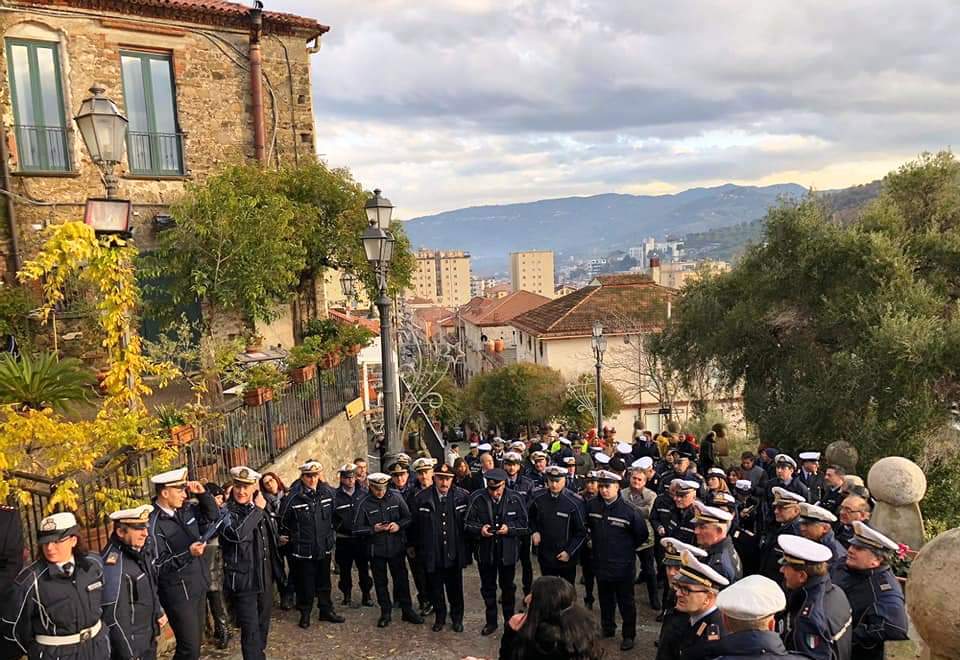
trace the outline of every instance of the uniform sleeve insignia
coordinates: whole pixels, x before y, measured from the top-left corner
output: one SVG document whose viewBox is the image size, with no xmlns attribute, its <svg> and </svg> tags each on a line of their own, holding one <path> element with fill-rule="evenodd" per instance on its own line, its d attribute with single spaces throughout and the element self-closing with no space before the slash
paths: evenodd
<svg viewBox="0 0 960 660">
<path fill-rule="evenodd" d="M 805 635 L 806 646 L 811 649 L 816 649 L 819 647 L 820 639 L 817 635 L 811 634 Z"/>
<path fill-rule="evenodd" d="M 701 637 L 707 627 L 707 623 L 703 622 L 698 628 L 696 634 L 697 637 Z"/>
<path fill-rule="evenodd" d="M 881 591 L 888 591 L 892 589 L 892 586 L 888 583 L 884 583 L 880 585 L 879 586 Z"/>
<path fill-rule="evenodd" d="M 711 624 L 707 637 L 707 641 L 718 641 L 720 638 L 720 632 L 719 627 L 715 624 Z"/>
<path fill-rule="evenodd" d="M 111 551 L 107 556 L 105 562 L 106 565 L 113 565 L 117 563 L 119 559 L 119 553 L 115 551 Z"/>
</svg>

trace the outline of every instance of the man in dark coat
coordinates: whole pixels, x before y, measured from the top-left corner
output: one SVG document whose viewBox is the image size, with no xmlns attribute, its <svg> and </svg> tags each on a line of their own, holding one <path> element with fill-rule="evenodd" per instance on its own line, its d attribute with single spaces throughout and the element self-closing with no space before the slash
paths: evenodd
<svg viewBox="0 0 960 660">
<path fill-rule="evenodd" d="M 682 550 L 679 571 L 673 581 L 673 587 L 676 594 L 676 611 L 685 615 L 682 625 L 663 626 L 657 649 L 656 660 L 706 660 L 713 657 L 712 650 L 724 635 L 725 631 L 716 603 L 718 592 L 730 584 L 726 578 L 686 550 Z"/>
<path fill-rule="evenodd" d="M 153 505 L 145 505 L 132 509 L 122 510 L 109 514 L 115 528 L 102 554 L 104 567 L 103 622 L 110 636 L 111 660 L 152 660 L 156 658 L 157 644 L 156 639 L 166 620 L 157 592 L 156 578 L 148 555 L 144 550 L 148 536 L 148 524 Z"/>
<path fill-rule="evenodd" d="M 741 560 L 728 534 L 731 521 L 733 517 L 731 513 L 716 507 L 709 507 L 697 501 L 695 518 L 697 545 L 707 552 L 707 557 L 703 562 L 732 583 L 742 578 L 743 572 Z"/>
<path fill-rule="evenodd" d="M 266 500 L 258 489 L 260 474 L 246 466 L 235 466 L 231 471 L 233 486 L 227 506 L 228 516 L 221 532 L 220 542 L 224 565 L 224 587 L 241 631 L 241 648 L 244 660 L 264 660 L 273 602 L 274 584 L 284 585 L 283 563 L 278 549 L 278 534 L 273 517 L 266 513 Z"/>
<path fill-rule="evenodd" d="M 908 639 L 908 626 L 903 592 L 888 563 L 900 547 L 894 541 L 862 522 L 856 520 L 853 524 L 854 535 L 848 548 L 846 565 L 838 570 L 834 581 L 846 594 L 852 609 L 853 633 L 853 645 L 852 660 L 883 660 L 885 656 L 885 642 Z M 950 626 L 956 622 L 944 622 Z"/>
<path fill-rule="evenodd" d="M 835 516 L 839 516 L 839 509 L 845 495 L 842 490 L 843 483 L 846 476 L 846 472 L 844 468 L 834 465 L 827 467 L 824 477 L 823 494 L 817 504 L 830 512 Z"/>
<path fill-rule="evenodd" d="M 203 556 L 209 529 L 219 521 L 219 511 L 215 499 L 199 482 L 187 481 L 187 468 L 182 468 L 153 476 L 151 480 L 155 488 L 155 507 L 150 515 L 148 544 L 157 574 L 159 599 L 168 617 L 176 639 L 175 660 L 199 660 L 205 620 L 206 595 L 210 580 L 207 566 Z M 187 503 L 188 493 L 197 497 L 197 505 Z"/>
<path fill-rule="evenodd" d="M 799 470 L 796 477 L 808 488 L 808 501 L 815 503 L 821 500 L 825 494 L 824 478 L 820 471 L 820 453 L 815 451 L 800 452 L 798 455 L 800 462 Z"/>
<path fill-rule="evenodd" d="M 783 534 L 777 541 L 783 553 L 781 570 L 787 595 L 787 608 L 782 635 L 786 647 L 791 651 L 802 654 L 814 660 L 851 660 L 851 609 L 847 598 L 841 589 L 832 583 L 828 570 L 828 563 L 832 556 L 829 548 L 809 539 Z"/>
<path fill-rule="evenodd" d="M 515 451 L 509 451 L 504 454 L 503 470 L 508 474 L 506 488 L 519 494 L 528 510 L 533 497 L 541 489 L 530 478 L 521 473 L 522 469 L 523 458 L 521 454 Z M 521 583 L 524 596 L 530 593 L 533 577 L 531 555 L 530 536 L 520 538 L 520 546 L 519 561 L 521 565 Z"/>
<path fill-rule="evenodd" d="M 0 505 L 0 602 L 7 603 L 12 597 L 14 580 L 23 567 L 24 555 L 23 537 L 20 513 L 15 507 Z M 15 643 L 0 636 L 0 660 L 15 660 L 21 657 L 21 650 Z"/>
<path fill-rule="evenodd" d="M 759 574 L 779 583 L 781 579 L 779 560 L 781 556 L 777 544 L 777 538 L 782 534 L 800 535 L 799 523 L 800 505 L 804 500 L 801 495 L 775 486 L 773 490 L 773 498 L 774 524 L 769 527 L 764 534 L 760 545 Z"/>
<path fill-rule="evenodd" d="M 435 621 L 432 630 L 440 633 L 446 622 L 449 602 L 452 628 L 455 632 L 463 632 L 464 601 L 463 594 L 463 571 L 469 559 L 465 542 L 464 529 L 469 493 L 464 489 L 453 486 L 454 473 L 447 464 L 434 471 L 432 486 L 421 491 L 415 496 L 412 517 L 411 534 L 414 538 L 417 557 L 424 567 L 434 609 Z"/>
<path fill-rule="evenodd" d="M 280 521 L 280 544 L 289 543 L 292 577 L 297 589 L 297 608 L 300 612 L 299 627 L 309 629 L 313 603 L 318 603 L 319 620 L 334 623 L 342 623 L 346 620 L 335 611 L 331 595 L 331 554 L 335 545 L 333 505 L 336 493 L 322 478 L 323 465 L 316 460 L 309 460 L 299 467 L 301 475 L 298 484 L 294 484 L 281 504 Z"/>
<path fill-rule="evenodd" d="M 598 472 L 599 496 L 586 504 L 587 520 L 594 572 L 597 582 L 601 613 L 601 631 L 604 637 L 612 637 L 616 633 L 615 612 L 619 609 L 622 621 L 622 636 L 621 649 L 625 651 L 634 648 L 636 632 L 636 611 L 634 591 L 636 564 L 636 549 L 646 542 L 649 534 L 646 522 L 638 511 L 621 497 L 619 491 L 620 477 L 615 473 L 603 470 Z"/>
<path fill-rule="evenodd" d="M 808 488 L 796 475 L 797 464 L 793 458 L 785 454 L 777 454 L 773 462 L 776 476 L 767 480 L 765 487 L 765 493 L 762 501 L 764 506 L 764 519 L 766 527 L 775 526 L 774 515 L 774 489 L 779 488 L 801 496 L 803 501 L 810 501 Z"/>
<path fill-rule="evenodd" d="M 572 585 L 576 585 L 576 574 L 577 558 L 586 538 L 582 499 L 567 488 L 568 471 L 558 466 L 549 466 L 546 471 L 548 488 L 539 492 L 530 505 L 528 513 L 531 541 L 536 550 L 542 575 L 550 575 L 562 577 Z"/>
<path fill-rule="evenodd" d="M 837 518 L 827 510 L 819 506 L 801 502 L 801 512 L 799 520 L 799 531 L 802 536 L 825 546 L 831 551 L 831 557 L 828 563 L 828 568 L 831 575 L 846 563 L 846 549 L 836 538 L 832 526 L 837 522 Z"/>
<path fill-rule="evenodd" d="M 423 624 L 423 618 L 413 609 L 405 560 L 406 554 L 406 531 L 412 521 L 410 512 L 404 499 L 398 491 L 386 488 L 391 477 L 383 473 L 373 473 L 368 478 L 369 494 L 358 505 L 353 528 L 355 534 L 366 539 L 373 574 L 374 584 L 381 613 L 377 626 L 383 628 L 391 623 L 392 603 L 388 581 L 388 568 L 393 580 L 393 592 L 400 604 L 403 620 L 415 624 Z"/>
<path fill-rule="evenodd" d="M 492 634 L 497 628 L 497 586 L 499 582 L 504 621 L 508 621 L 515 611 L 515 570 L 519 555 L 520 538 L 528 535 L 528 522 L 525 504 L 518 493 L 505 489 L 507 474 L 502 469 L 496 468 L 485 473 L 486 488 L 476 493 L 471 499 L 465 523 L 466 532 L 478 540 L 477 547 L 478 565 L 481 582 L 481 592 L 485 605 L 485 625 L 480 633 L 485 636 Z"/>
<path fill-rule="evenodd" d="M 369 560 L 364 541 L 353 533 L 353 527 L 357 506 L 367 493 L 356 484 L 356 464 L 348 463 L 338 469 L 340 484 L 336 491 L 334 503 L 334 527 L 336 535 L 336 547 L 335 558 L 339 573 L 338 586 L 343 597 L 343 605 L 354 606 L 352 599 L 352 568 L 356 564 L 362 600 L 356 606 L 373 606 L 371 595 L 373 583 L 369 570 Z"/>
</svg>

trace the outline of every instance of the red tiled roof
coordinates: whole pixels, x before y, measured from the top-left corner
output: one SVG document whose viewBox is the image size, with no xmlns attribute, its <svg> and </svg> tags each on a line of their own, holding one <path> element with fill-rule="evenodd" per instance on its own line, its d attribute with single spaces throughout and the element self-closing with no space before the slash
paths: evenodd
<svg viewBox="0 0 960 660">
<path fill-rule="evenodd" d="M 660 329 L 666 322 L 667 302 L 671 300 L 675 292 L 671 289 L 656 284 L 643 275 L 611 275 L 598 277 L 588 286 L 562 297 L 550 301 L 513 319 L 510 324 L 520 330 L 539 337 L 579 337 L 591 335 L 593 322 L 599 320 L 608 324 L 612 321 L 629 321 L 632 328 Z"/>
<path fill-rule="evenodd" d="M 225 22 L 235 26 L 247 26 L 252 6 L 224 0 L 15 0 L 14 4 L 81 8 L 108 11 L 126 14 L 163 17 L 182 21 L 219 24 Z M 264 28 L 268 31 L 306 33 L 312 38 L 328 32 L 330 28 L 314 19 L 281 12 L 263 11 Z"/>
<path fill-rule="evenodd" d="M 550 298 L 526 291 L 517 291 L 499 299 L 478 299 L 484 300 L 486 304 L 461 313 L 463 319 L 473 324 L 481 327 L 488 326 L 499 326 L 508 324 L 514 317 L 534 309 L 545 303 L 550 302 Z"/>
<path fill-rule="evenodd" d="M 335 321 L 345 323 L 363 326 L 379 335 L 380 329 L 380 325 L 378 320 L 370 319 L 360 316 L 353 316 L 335 309 L 328 309 L 328 316 Z"/>
</svg>

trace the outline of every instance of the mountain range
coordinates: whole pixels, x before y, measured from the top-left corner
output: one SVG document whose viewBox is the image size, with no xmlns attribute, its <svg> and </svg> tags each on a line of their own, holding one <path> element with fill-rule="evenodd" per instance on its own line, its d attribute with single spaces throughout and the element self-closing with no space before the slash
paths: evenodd
<svg viewBox="0 0 960 660">
<path fill-rule="evenodd" d="M 769 208 L 783 198 L 799 198 L 808 191 L 798 184 L 787 183 L 761 187 L 727 184 L 716 187 L 691 189 L 675 194 L 659 195 L 602 194 L 593 196 L 559 198 L 523 203 L 469 207 L 411 219 L 403 223 L 414 247 L 450 250 L 465 250 L 471 252 L 473 272 L 484 274 L 504 270 L 511 252 L 539 249 L 554 250 L 558 264 L 571 257 L 602 256 L 615 249 L 626 250 L 648 236 L 681 238 L 685 235 L 752 221 L 763 217 Z"/>
</svg>

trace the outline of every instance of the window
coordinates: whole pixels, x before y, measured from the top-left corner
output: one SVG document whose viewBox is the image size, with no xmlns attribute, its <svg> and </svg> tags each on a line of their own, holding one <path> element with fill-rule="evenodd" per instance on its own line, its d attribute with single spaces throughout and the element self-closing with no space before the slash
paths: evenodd
<svg viewBox="0 0 960 660">
<path fill-rule="evenodd" d="M 15 123 L 14 127 L 20 171 L 68 171 L 70 167 L 66 136 L 62 79 L 57 43 L 12 39 L 7 39 L 6 46 Z"/>
<path fill-rule="evenodd" d="M 121 55 L 122 74 L 128 122 L 128 156 L 131 173 L 137 174 L 166 176 L 183 174 L 182 138 L 177 121 L 175 103 L 175 91 L 170 56 L 163 54 L 123 51 Z"/>
</svg>

